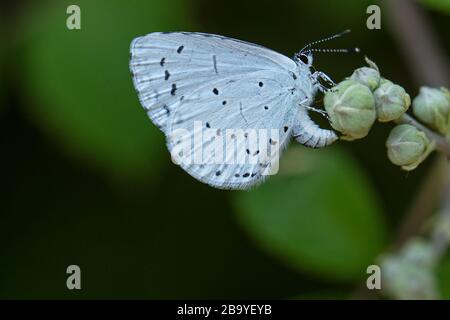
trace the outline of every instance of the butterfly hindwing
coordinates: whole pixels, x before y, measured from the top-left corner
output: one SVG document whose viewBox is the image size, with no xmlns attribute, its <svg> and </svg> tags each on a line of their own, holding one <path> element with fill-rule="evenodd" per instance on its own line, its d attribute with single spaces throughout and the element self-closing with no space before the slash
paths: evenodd
<svg viewBox="0 0 450 320">
<path fill-rule="evenodd" d="M 191 93 L 186 95 L 183 101 L 171 115 L 166 131 L 168 148 L 172 154 L 179 157 L 179 163 L 186 171 L 199 180 L 208 184 L 221 188 L 243 189 L 262 181 L 278 160 L 279 153 L 288 141 L 292 125 L 295 118 L 296 109 L 290 107 L 293 103 L 291 96 L 280 84 L 289 80 L 287 78 L 277 79 L 275 74 L 266 71 L 255 73 L 248 77 L 240 79 L 233 79 L 225 78 L 200 87 Z M 179 146 L 177 131 L 188 133 L 183 142 L 188 148 L 184 149 Z"/>
</svg>

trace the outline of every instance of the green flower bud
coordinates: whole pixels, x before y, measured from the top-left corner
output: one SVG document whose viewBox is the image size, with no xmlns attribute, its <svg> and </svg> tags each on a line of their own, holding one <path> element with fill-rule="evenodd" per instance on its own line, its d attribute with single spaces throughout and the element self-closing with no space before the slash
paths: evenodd
<svg viewBox="0 0 450 320">
<path fill-rule="evenodd" d="M 395 120 L 399 118 L 406 112 L 409 107 L 411 103 L 410 97 L 401 86 L 399 86 L 387 80 L 383 82 L 378 89 L 376 89 L 374 93 L 376 110 L 378 119 L 381 122 L 386 122 Z"/>
<path fill-rule="evenodd" d="M 363 67 L 356 69 L 350 77 L 350 79 L 358 82 L 368 87 L 372 91 L 379 87 L 381 76 L 380 78 L 380 73 L 378 68 L 376 64 L 365 56 L 365 60 L 370 67 Z"/>
<path fill-rule="evenodd" d="M 368 67 L 362 67 L 357 69 L 356 69 L 351 76 L 350 79 L 358 82 L 366 86 L 372 91 L 373 91 L 379 86 L 380 80 L 380 74 L 378 70 Z"/>
<path fill-rule="evenodd" d="M 413 111 L 415 116 L 420 120 L 432 128 L 443 134 L 449 133 L 450 125 L 450 100 L 448 90 L 444 89 L 431 88 L 427 87 L 421 87 L 418 96 L 413 101 Z"/>
<path fill-rule="evenodd" d="M 381 77 L 380 80 L 380 86 L 387 83 L 393 84 L 391 81 L 383 77 Z"/>
<path fill-rule="evenodd" d="M 373 96 L 369 88 L 353 80 L 345 80 L 337 85 L 330 91 L 325 94 L 324 101 L 325 108 L 330 118 L 330 122 L 332 127 L 344 135 L 340 139 L 349 140 L 353 140 L 365 137 L 368 133 L 376 118 L 375 104 Z"/>
<path fill-rule="evenodd" d="M 434 149 L 434 143 L 431 143 L 426 134 L 420 131 L 414 127 L 408 124 L 402 124 L 396 126 L 391 132 L 387 140 L 386 144 L 388 151 L 388 157 L 393 164 L 400 166 L 406 171 L 414 170 Z"/>
</svg>

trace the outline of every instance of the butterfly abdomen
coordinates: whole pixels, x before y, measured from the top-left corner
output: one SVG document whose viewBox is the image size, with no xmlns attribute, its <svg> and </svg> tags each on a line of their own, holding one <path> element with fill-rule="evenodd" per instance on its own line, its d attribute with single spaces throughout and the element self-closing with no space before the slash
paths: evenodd
<svg viewBox="0 0 450 320">
<path fill-rule="evenodd" d="M 318 126 L 309 116 L 306 109 L 300 108 L 297 119 L 297 123 L 293 126 L 292 131 L 292 136 L 300 143 L 308 147 L 314 148 L 318 148 L 325 147 L 335 142 L 339 138 L 334 131 L 327 129 L 323 129 Z"/>
</svg>

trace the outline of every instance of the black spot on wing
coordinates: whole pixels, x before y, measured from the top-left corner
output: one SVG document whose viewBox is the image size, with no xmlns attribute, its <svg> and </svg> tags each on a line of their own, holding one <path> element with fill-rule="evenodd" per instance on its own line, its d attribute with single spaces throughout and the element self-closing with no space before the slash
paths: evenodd
<svg viewBox="0 0 450 320">
<path fill-rule="evenodd" d="M 213 55 L 213 66 L 216 74 L 218 74 L 217 64 L 217 60 L 216 55 Z"/>
<path fill-rule="evenodd" d="M 167 70 L 165 70 L 165 80 L 167 81 L 169 79 L 170 75 L 169 71 Z"/>
<path fill-rule="evenodd" d="M 297 80 L 297 77 L 295 73 L 294 72 L 290 72 L 292 76 L 293 79 L 296 80 Z"/>
<path fill-rule="evenodd" d="M 219 90 L 216 88 L 214 88 L 213 91 L 214 94 L 217 95 L 219 94 Z"/>
<path fill-rule="evenodd" d="M 176 84 L 172 84 L 171 95 L 175 95 L 177 89 Z"/>
<path fill-rule="evenodd" d="M 170 114 L 170 111 L 167 105 L 164 105 L 163 107 L 167 114 Z"/>
<path fill-rule="evenodd" d="M 160 62 L 161 67 L 163 67 L 165 63 L 165 57 L 163 57 Z"/>
<path fill-rule="evenodd" d="M 177 53 L 180 54 L 181 54 L 182 50 L 183 52 L 184 46 L 181 46 L 177 49 Z"/>
</svg>

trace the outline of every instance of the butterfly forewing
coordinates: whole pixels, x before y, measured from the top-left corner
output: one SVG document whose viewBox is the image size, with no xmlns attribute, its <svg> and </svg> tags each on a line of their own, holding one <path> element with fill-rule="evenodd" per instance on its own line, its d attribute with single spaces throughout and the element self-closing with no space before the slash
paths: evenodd
<svg viewBox="0 0 450 320">
<path fill-rule="evenodd" d="M 244 189 L 261 181 L 274 161 L 278 161 L 278 150 L 286 144 L 296 114 L 295 99 L 290 89 L 294 86 L 296 67 L 295 61 L 266 48 L 241 41 L 220 36 L 194 33 L 153 33 L 133 41 L 131 49 L 131 69 L 140 100 L 152 120 L 166 135 L 168 148 L 181 166 L 190 174 L 201 181 L 220 188 Z M 184 132 L 184 136 L 180 138 L 179 132 Z M 190 147 L 186 148 L 188 140 Z"/>
</svg>

